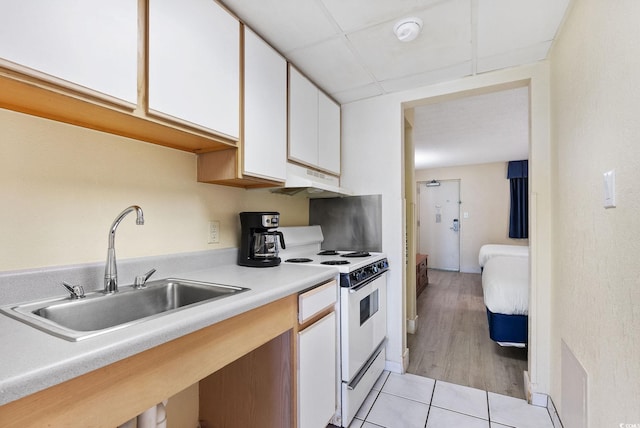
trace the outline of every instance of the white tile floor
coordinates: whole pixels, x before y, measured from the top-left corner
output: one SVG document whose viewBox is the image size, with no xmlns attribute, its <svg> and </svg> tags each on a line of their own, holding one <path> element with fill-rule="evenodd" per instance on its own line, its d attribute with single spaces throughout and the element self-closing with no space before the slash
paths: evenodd
<svg viewBox="0 0 640 428">
<path fill-rule="evenodd" d="M 459 428 L 553 428 L 552 420 L 546 408 L 532 406 L 523 400 L 410 374 L 399 375 L 394 373 L 384 372 L 379 379 L 349 428 Z"/>
</svg>

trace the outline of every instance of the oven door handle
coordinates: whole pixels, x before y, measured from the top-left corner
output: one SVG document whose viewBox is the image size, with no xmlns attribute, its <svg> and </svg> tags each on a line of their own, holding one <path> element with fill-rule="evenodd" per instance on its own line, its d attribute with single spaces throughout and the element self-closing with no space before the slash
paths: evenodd
<svg viewBox="0 0 640 428">
<path fill-rule="evenodd" d="M 349 293 L 354 293 L 358 291 L 364 287 L 382 276 L 386 271 L 385 269 L 385 271 L 381 271 L 377 276 L 371 277 L 366 281 L 360 284 L 353 288 L 349 288 Z"/>
</svg>

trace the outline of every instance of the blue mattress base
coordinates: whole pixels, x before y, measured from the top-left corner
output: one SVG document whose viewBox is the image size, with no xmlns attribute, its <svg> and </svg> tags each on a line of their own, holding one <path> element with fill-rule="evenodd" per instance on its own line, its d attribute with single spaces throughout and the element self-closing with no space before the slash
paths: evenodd
<svg viewBox="0 0 640 428">
<path fill-rule="evenodd" d="M 491 339 L 497 342 L 522 343 L 527 344 L 528 340 L 528 315 L 507 315 L 498 313 L 494 313 L 487 309 L 487 314 L 490 336 Z"/>
</svg>

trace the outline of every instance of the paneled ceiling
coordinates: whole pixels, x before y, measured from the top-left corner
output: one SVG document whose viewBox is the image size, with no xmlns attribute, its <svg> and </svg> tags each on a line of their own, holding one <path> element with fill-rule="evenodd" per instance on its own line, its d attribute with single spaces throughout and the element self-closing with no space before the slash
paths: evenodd
<svg viewBox="0 0 640 428">
<path fill-rule="evenodd" d="M 528 86 L 515 89 L 511 89 L 431 104 L 414 108 L 413 138 L 415 146 L 415 169 L 422 169 L 528 159 L 529 139 L 529 103 Z"/>
<path fill-rule="evenodd" d="M 221 0 L 225 5 L 278 50 L 326 92 L 342 104 L 361 99 L 537 61 L 545 58 L 556 34 L 570 0 Z M 409 42 L 400 42 L 393 33 L 394 23 L 405 17 L 419 17 L 424 23 L 422 32 L 416 40 Z"/>
<path fill-rule="evenodd" d="M 232 11 L 334 99 L 342 104 L 390 93 L 544 60 L 548 53 L 571 0 L 220 0 Z M 439 103 L 415 108 L 414 141 L 416 148 L 416 169 L 523 159 L 528 157 L 528 97 L 526 88 L 522 88 Z M 402 43 L 394 36 L 393 27 L 401 18 L 418 17 L 424 22 L 422 32 L 416 40 Z"/>
</svg>

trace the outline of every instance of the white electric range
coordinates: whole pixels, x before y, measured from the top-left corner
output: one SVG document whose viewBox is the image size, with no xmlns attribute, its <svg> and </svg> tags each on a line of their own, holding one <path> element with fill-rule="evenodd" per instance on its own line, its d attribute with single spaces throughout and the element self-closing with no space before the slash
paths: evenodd
<svg viewBox="0 0 640 428">
<path fill-rule="evenodd" d="M 339 313 L 339 352 L 341 388 L 338 399 L 339 409 L 333 422 L 343 427 L 348 427 L 371 390 L 375 382 L 384 369 L 387 315 L 386 304 L 386 272 L 389 268 L 388 261 L 384 253 L 374 252 L 321 250 L 323 239 L 321 226 L 306 226 L 304 227 L 282 227 L 277 229 L 283 233 L 286 248 L 280 250 L 279 255 L 284 263 L 296 263 L 314 265 L 328 265 L 337 268 L 340 274 Z"/>
</svg>

